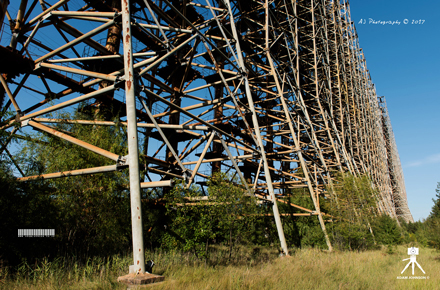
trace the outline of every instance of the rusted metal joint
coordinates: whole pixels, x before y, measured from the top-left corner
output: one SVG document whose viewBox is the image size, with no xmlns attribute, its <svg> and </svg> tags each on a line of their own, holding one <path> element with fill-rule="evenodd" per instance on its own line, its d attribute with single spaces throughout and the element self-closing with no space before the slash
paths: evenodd
<svg viewBox="0 0 440 290">
<path fill-rule="evenodd" d="M 119 171 L 123 169 L 128 167 L 129 165 L 128 160 L 128 156 L 130 155 L 126 155 L 124 156 L 119 156 L 116 166 L 117 170 Z"/>
<path fill-rule="evenodd" d="M 16 19 L 12 19 L 12 17 L 9 21 L 9 25 L 11 29 L 11 32 L 14 32 L 13 29 L 15 27 Z"/>
<path fill-rule="evenodd" d="M 116 78 L 114 82 L 114 86 L 116 90 L 121 88 L 125 88 L 125 76 L 120 76 L 116 77 Z"/>
<path fill-rule="evenodd" d="M 113 9 L 115 13 L 113 19 L 115 21 L 115 23 L 118 17 L 122 17 L 122 13 L 120 12 L 115 8 Z"/>
<path fill-rule="evenodd" d="M 214 130 L 212 132 L 213 135 L 214 133 L 215 137 L 221 138 L 222 136 L 220 133 Z"/>
<path fill-rule="evenodd" d="M 157 98 L 155 98 L 155 96 L 151 94 L 149 94 L 149 90 L 143 85 L 139 85 L 138 88 L 139 86 L 139 92 L 145 92 L 146 95 L 148 95 L 148 98 L 140 96 L 140 97 L 145 99 L 146 100 L 151 100 L 152 102 L 156 102 Z"/>
<path fill-rule="evenodd" d="M 15 121 L 18 123 L 20 123 L 21 116 L 22 116 L 24 115 L 22 111 L 20 109 L 16 111 Z"/>
<path fill-rule="evenodd" d="M 185 182 L 185 184 L 189 184 L 188 183 L 190 179 L 190 175 L 189 177 L 186 171 L 184 171 L 182 175 L 183 179 Z"/>
<path fill-rule="evenodd" d="M 248 76 L 248 74 L 246 70 L 242 68 L 240 68 L 240 72 L 239 73 L 243 78 L 247 78 Z"/>
<path fill-rule="evenodd" d="M 28 119 L 21 122 L 21 127 L 24 127 L 29 125 L 29 122 L 33 119 Z"/>
<path fill-rule="evenodd" d="M 50 12 L 48 13 L 42 17 L 39 21 L 42 22 L 45 20 L 54 16 L 52 13 L 53 12 Z"/>
<path fill-rule="evenodd" d="M 115 14 L 113 18 L 114 23 L 118 25 L 122 25 L 122 13 L 120 12 L 115 11 Z"/>
</svg>

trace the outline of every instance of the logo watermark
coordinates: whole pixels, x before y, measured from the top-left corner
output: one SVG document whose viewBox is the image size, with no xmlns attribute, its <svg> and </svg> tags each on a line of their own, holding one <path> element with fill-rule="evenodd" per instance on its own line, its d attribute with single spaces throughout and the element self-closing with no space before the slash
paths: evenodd
<svg viewBox="0 0 440 290">
<path fill-rule="evenodd" d="M 423 25 L 426 21 L 423 19 L 417 19 L 389 20 L 379 20 L 371 18 L 361 18 L 358 24 L 363 25 L 385 25 L 398 26 L 402 24 L 405 25 Z"/>
<path fill-rule="evenodd" d="M 426 274 L 422 267 L 421 266 L 416 260 L 417 255 L 419 255 L 419 248 L 411 247 L 412 248 L 408 248 L 408 255 L 411 257 L 409 258 L 401 260 L 404 261 L 409 260 L 408 264 L 404 268 L 401 273 L 402 274 L 406 271 L 409 266 L 412 265 L 412 276 L 397 276 L 397 279 L 429 279 L 429 276 L 414 276 L 414 273 L 415 265 L 424 273 L 422 274 Z"/>
<path fill-rule="evenodd" d="M 55 235 L 55 229 L 18 229 L 18 237 L 54 237 Z"/>
</svg>

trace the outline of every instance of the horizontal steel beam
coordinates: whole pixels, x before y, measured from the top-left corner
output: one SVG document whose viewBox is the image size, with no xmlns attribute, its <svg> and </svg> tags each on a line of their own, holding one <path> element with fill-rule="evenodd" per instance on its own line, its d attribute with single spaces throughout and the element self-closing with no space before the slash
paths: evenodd
<svg viewBox="0 0 440 290">
<path fill-rule="evenodd" d="M 58 110 L 78 103 L 89 99 L 93 97 L 96 97 L 111 91 L 115 89 L 115 85 L 112 85 L 107 87 L 81 96 L 68 101 L 64 102 L 36 112 L 25 115 L 20 118 L 20 121 L 23 121 L 39 116 Z M 0 129 L 4 129 L 11 126 L 15 121 L 16 120 L 11 120 L 9 124 L 1 128 Z"/>
<path fill-rule="evenodd" d="M 49 123 L 66 123 L 75 124 L 90 125 L 113 126 L 122 125 L 127 126 L 127 122 L 118 122 L 118 123 L 110 121 L 88 120 L 75 120 L 61 119 L 39 118 L 34 118 L 34 120 L 38 122 Z M 159 127 L 163 129 L 168 129 L 185 130 L 183 129 L 192 130 L 196 130 L 205 131 L 210 129 L 207 126 L 193 125 L 185 125 L 163 124 L 158 124 L 158 128 Z M 150 128 L 155 128 L 156 126 L 151 123 L 137 123 L 137 127 Z"/>
<path fill-rule="evenodd" d="M 36 70 L 40 67 L 50 68 L 51 69 L 58 70 L 70 73 L 78 74 L 90 77 L 97 78 L 113 82 L 116 81 L 117 77 L 115 76 L 95 72 L 72 68 L 64 66 L 55 65 L 47 63 L 38 63 L 35 67 Z"/>
<path fill-rule="evenodd" d="M 52 179 L 64 177 L 73 176 L 85 175 L 101 173 L 110 172 L 118 170 L 118 169 L 117 165 L 111 165 L 107 166 L 97 167 L 92 168 L 82 169 L 53 173 L 38 175 L 19 178 L 17 178 L 17 181 L 26 181 L 40 179 Z"/>
<path fill-rule="evenodd" d="M 62 133 L 44 125 L 34 121 L 30 120 L 28 123 L 30 126 L 58 137 L 70 142 L 74 144 L 96 153 L 113 160 L 115 161 L 119 161 L 120 160 L 120 156 L 116 154 L 110 152 L 88 143 L 75 138 L 64 133 Z"/>
<path fill-rule="evenodd" d="M 29 21 L 27 25 L 29 25 L 29 26 L 35 23 L 43 17 L 52 11 L 58 8 L 68 2 L 70 0 L 60 0 L 60 1 L 50 7 L 37 16 L 31 20 Z"/>
<path fill-rule="evenodd" d="M 163 181 L 147 182 L 141 182 L 140 185 L 141 188 L 148 188 L 165 187 L 172 187 L 173 185 L 173 180 L 167 180 Z"/>
<path fill-rule="evenodd" d="M 77 38 L 45 55 L 35 60 L 35 63 L 37 63 L 45 60 L 64 51 L 88 38 L 93 36 L 103 31 L 116 23 L 115 22 L 114 20 L 109 20 L 108 22 Z"/>
<path fill-rule="evenodd" d="M 74 16 L 87 16 L 100 17 L 104 17 L 113 18 L 120 14 L 121 13 L 115 12 L 105 12 L 77 11 L 52 11 L 51 13 L 52 15 L 61 16 L 67 16 L 65 17 Z"/>
<path fill-rule="evenodd" d="M 158 99 L 173 108 L 187 115 L 205 125 L 216 131 L 221 133 L 223 135 L 228 137 L 244 146 L 249 149 L 255 152 L 259 153 L 260 152 L 242 141 L 232 136 L 226 132 L 200 118 L 189 112 L 184 110 L 180 107 L 149 90 L 145 88 L 143 88 L 143 92 L 144 91 L 149 95 Z"/>
</svg>

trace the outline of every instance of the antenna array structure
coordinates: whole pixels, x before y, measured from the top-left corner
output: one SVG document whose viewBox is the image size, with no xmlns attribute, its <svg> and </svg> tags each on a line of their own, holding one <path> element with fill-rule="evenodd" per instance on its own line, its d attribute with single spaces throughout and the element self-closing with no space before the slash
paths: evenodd
<svg viewBox="0 0 440 290">
<path fill-rule="evenodd" d="M 400 216 L 412 222 L 407 203 L 402 170 L 384 99 L 378 101 L 350 14 L 348 1 L 314 0 L 193 0 L 61 0 L 57 2 L 34 0 L 22 0 L 8 6 L 7 0 L 0 0 L 4 22 L 0 50 L 1 93 L 3 110 L 11 109 L 17 114 L 1 129 L 9 131 L 8 142 L 19 134 L 18 128 L 32 128 L 51 134 L 109 158 L 113 165 L 23 177 L 19 181 L 101 173 L 129 166 L 133 230 L 133 248 L 136 265 L 144 265 L 140 189 L 147 187 L 170 186 L 173 178 L 183 179 L 187 185 L 196 184 L 203 187 L 211 174 L 220 171 L 234 172 L 242 181 L 248 191 L 272 205 L 282 249 L 287 255 L 287 248 L 276 201 L 289 203 L 283 199 L 295 188 L 307 188 L 314 205 L 313 209 L 291 205 L 304 211 L 295 215 L 310 215 L 318 218 L 330 249 L 331 245 L 326 232 L 325 215 L 320 209 L 319 197 L 330 198 L 324 187 L 332 182 L 334 172 L 343 171 L 355 175 L 368 174 L 380 193 L 377 200 L 380 211 L 394 217 Z M 49 124 L 60 122 L 72 122 L 92 127 L 117 125 L 110 119 L 118 114 L 121 125 L 128 126 L 128 156 L 119 156 L 103 148 L 99 148 L 55 129 Z M 48 118 L 47 114 L 71 109 L 84 101 L 95 110 L 102 108 L 115 111 L 105 120 L 64 120 Z M 150 182 L 139 182 L 139 153 L 148 163 L 145 168 Z M 139 152 L 138 134 L 147 146 L 144 152 Z M 28 97 L 37 95 L 38 101 Z"/>
</svg>

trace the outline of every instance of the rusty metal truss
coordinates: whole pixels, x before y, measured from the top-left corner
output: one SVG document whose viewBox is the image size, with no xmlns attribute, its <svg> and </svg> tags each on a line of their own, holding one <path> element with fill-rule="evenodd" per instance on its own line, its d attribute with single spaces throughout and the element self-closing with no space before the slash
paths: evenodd
<svg viewBox="0 0 440 290">
<path fill-rule="evenodd" d="M 188 186 L 195 184 L 204 187 L 210 174 L 221 171 L 232 172 L 241 179 L 250 193 L 272 204 L 282 249 L 288 253 L 276 200 L 283 202 L 292 189 L 307 188 L 313 201 L 314 208 L 304 208 L 293 204 L 307 215 L 317 216 L 330 249 L 331 245 L 326 232 L 324 214 L 320 211 L 319 196 L 331 199 L 324 188 L 332 183 L 334 172 L 343 171 L 357 175 L 367 173 L 380 193 L 377 200 L 380 212 L 413 221 L 408 208 L 402 170 L 384 98 L 378 100 L 350 14 L 348 0 L 245 0 L 63 0 L 59 1 L 27 0 L 17 1 L 12 12 L 12 4 L 3 9 L 7 0 L 1 0 L 4 19 L 0 51 L 1 93 L 3 110 L 12 109 L 17 114 L 2 128 L 14 136 L 17 132 L 16 123 L 52 134 L 113 160 L 114 165 L 83 169 L 74 167 L 71 172 L 49 173 L 37 177 L 48 178 L 113 171 L 125 165 L 130 168 L 133 231 L 141 241 L 133 242 L 134 258 L 143 266 L 143 252 L 137 253 L 136 248 L 142 249 L 142 232 L 140 210 L 140 187 L 169 186 L 172 178 L 183 179 Z M 87 126 L 114 126 L 114 115 L 128 128 L 128 156 L 120 156 L 77 139 L 73 136 L 55 130 L 50 124 L 60 122 L 74 122 Z M 50 118 L 46 114 L 73 108 L 84 101 L 93 113 L 105 107 L 107 120 L 62 120 Z M 144 151 L 150 183 L 139 183 L 138 134 L 149 147 Z M 18 180 L 28 180 L 36 177 L 23 177 Z"/>
</svg>

